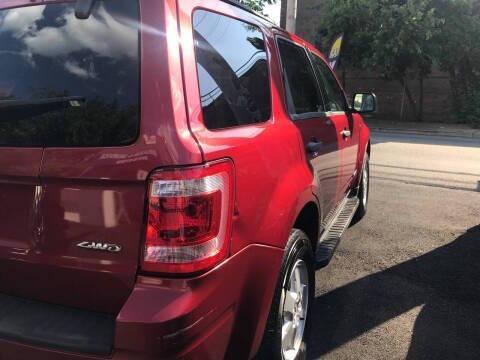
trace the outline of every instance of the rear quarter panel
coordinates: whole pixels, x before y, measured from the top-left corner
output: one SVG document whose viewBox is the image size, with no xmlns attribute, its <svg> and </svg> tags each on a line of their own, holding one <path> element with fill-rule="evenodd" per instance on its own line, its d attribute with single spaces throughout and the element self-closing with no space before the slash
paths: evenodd
<svg viewBox="0 0 480 360">
<path fill-rule="evenodd" d="M 266 24 L 258 18 L 242 10 L 217 1 L 209 0 L 201 2 L 201 8 L 233 17 L 260 27 L 264 34 L 270 66 L 270 75 L 272 99 L 272 114 L 270 119 L 263 123 L 221 130 L 209 131 L 203 123 L 199 93 L 192 30 L 192 16 L 195 9 L 199 8 L 195 2 L 179 2 L 181 33 L 182 53 L 189 120 L 192 131 L 200 144 L 206 161 L 230 156 L 234 162 L 236 175 L 236 213 L 234 222 L 231 254 L 235 253 L 252 243 L 264 244 L 284 248 L 290 230 L 303 206 L 310 201 L 317 202 L 312 192 L 314 177 L 305 158 L 300 133 L 287 116 L 283 98 L 283 88 L 277 55 L 270 24 Z"/>
<path fill-rule="evenodd" d="M 227 15 L 260 27 L 264 33 L 269 63 L 272 111 L 270 119 L 263 123 L 215 131 L 209 131 L 203 123 L 193 39 L 192 16 L 199 3 L 191 1 L 179 1 L 180 39 L 182 46 L 182 56 L 189 121 L 191 129 L 202 149 L 206 161 L 227 157 L 232 159 L 235 165 L 236 199 L 230 255 L 234 257 L 255 244 L 268 245 L 283 252 L 291 229 L 299 213 L 308 202 L 319 203 L 313 193 L 315 187 L 313 173 L 305 156 L 300 133 L 288 117 L 284 102 L 284 93 L 279 63 L 271 24 L 266 24 L 260 19 L 242 10 L 214 0 L 201 1 L 201 8 Z M 254 262 L 262 262 L 256 276 L 250 273 L 250 280 L 262 286 L 263 292 L 261 299 L 246 291 L 241 293 L 238 298 L 235 334 L 245 334 L 232 336 L 228 354 L 250 354 L 244 358 L 254 356 L 260 345 L 281 262 L 276 262 L 273 269 L 269 266 L 268 277 L 262 280 L 260 276 L 266 272 L 267 266 L 259 256 L 254 255 Z M 252 307 L 264 309 L 256 313 L 251 311 Z M 248 271 L 238 268 L 239 272 Z"/>
</svg>

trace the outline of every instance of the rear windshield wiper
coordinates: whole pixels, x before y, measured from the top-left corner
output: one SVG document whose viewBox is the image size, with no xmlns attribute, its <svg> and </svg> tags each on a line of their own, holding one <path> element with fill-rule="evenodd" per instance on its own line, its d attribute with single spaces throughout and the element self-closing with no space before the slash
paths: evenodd
<svg viewBox="0 0 480 360">
<path fill-rule="evenodd" d="M 39 107 L 51 105 L 54 106 L 59 105 L 63 106 L 67 104 L 72 107 L 77 107 L 82 106 L 85 102 L 85 97 L 77 96 L 72 96 L 70 97 L 60 97 L 50 98 L 35 100 L 0 100 L 0 110 L 7 109 L 35 107 L 39 106 Z"/>
<path fill-rule="evenodd" d="M 75 4 L 75 14 L 76 18 L 83 20 L 87 19 L 90 17 L 93 7 L 93 6 L 96 1 L 97 0 L 77 0 Z"/>
<path fill-rule="evenodd" d="M 26 119 L 31 119 L 52 112 L 61 111 L 65 111 L 70 108 L 80 108 L 84 106 L 86 102 L 85 97 L 75 96 L 73 97 L 66 97 L 50 98 L 38 100 L 25 101 L 23 100 L 0 100 L 0 115 L 1 113 L 0 121 L 14 122 Z"/>
</svg>

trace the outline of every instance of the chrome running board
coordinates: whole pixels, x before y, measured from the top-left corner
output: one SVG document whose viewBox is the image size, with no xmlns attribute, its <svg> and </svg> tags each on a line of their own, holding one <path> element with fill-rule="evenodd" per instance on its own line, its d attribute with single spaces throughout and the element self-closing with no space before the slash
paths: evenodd
<svg viewBox="0 0 480 360">
<path fill-rule="evenodd" d="M 316 250 L 315 259 L 316 257 L 316 268 L 318 269 L 327 266 L 331 260 L 343 234 L 350 224 L 359 205 L 359 200 L 354 191 L 343 200 L 331 218 L 332 219 L 326 227 L 319 240 Z"/>
</svg>

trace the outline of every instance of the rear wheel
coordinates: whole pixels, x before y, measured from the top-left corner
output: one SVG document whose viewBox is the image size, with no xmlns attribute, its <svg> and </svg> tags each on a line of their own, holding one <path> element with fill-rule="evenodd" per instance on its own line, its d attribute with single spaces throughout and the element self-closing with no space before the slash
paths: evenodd
<svg viewBox="0 0 480 360">
<path fill-rule="evenodd" d="M 308 316 L 314 293 L 313 253 L 310 241 L 304 232 L 293 228 L 288 241 L 282 265 L 263 340 L 258 357 L 260 359 L 293 360 L 306 359 L 306 341 L 309 328 Z"/>
<path fill-rule="evenodd" d="M 362 176 L 358 195 L 359 201 L 359 206 L 354 216 L 353 223 L 355 223 L 359 221 L 366 215 L 367 211 L 369 195 L 370 176 L 369 171 L 369 155 L 365 153 L 365 158 L 361 176 Z"/>
</svg>

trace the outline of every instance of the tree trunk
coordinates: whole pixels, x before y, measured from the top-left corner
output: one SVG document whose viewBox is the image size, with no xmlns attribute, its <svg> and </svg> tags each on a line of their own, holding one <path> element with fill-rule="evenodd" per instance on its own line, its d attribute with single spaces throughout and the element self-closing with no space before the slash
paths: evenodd
<svg viewBox="0 0 480 360">
<path fill-rule="evenodd" d="M 448 70 L 449 76 L 449 80 L 451 89 L 452 97 L 456 101 L 459 95 L 458 90 L 457 79 L 455 69 L 453 66 L 450 66 Z"/>
<path fill-rule="evenodd" d="M 405 108 L 405 101 L 406 93 L 405 84 L 402 89 L 402 95 L 400 111 L 400 121 L 402 121 L 404 120 Z"/>
<path fill-rule="evenodd" d="M 399 78 L 400 83 L 405 90 L 405 94 L 407 98 L 409 104 L 415 116 L 416 117 L 418 113 L 417 111 L 417 107 L 414 99 L 412 93 L 411 93 L 406 80 L 405 78 L 401 78 L 400 80 Z"/>
<path fill-rule="evenodd" d="M 422 74 L 420 74 L 419 77 L 419 106 L 417 116 L 417 120 L 418 122 L 422 122 L 423 121 L 424 101 L 424 78 Z"/>
</svg>

